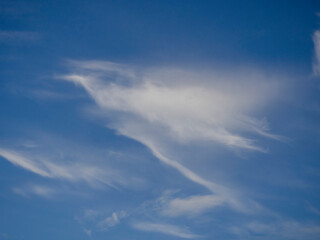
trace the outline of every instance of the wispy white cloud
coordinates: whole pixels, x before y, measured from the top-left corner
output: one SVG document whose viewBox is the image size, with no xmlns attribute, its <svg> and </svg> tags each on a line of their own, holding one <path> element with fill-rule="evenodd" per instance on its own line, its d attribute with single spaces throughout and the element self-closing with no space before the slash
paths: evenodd
<svg viewBox="0 0 320 240">
<path fill-rule="evenodd" d="M 21 155 L 9 150 L 4 149 L 0 149 L 0 156 L 6 159 L 15 165 L 19 166 L 27 170 L 39 175 L 43 177 L 50 177 L 50 173 L 43 169 L 43 167 L 39 166 L 39 164 L 29 159 L 24 157 Z"/>
<path fill-rule="evenodd" d="M 154 232 L 170 235 L 182 238 L 191 239 L 195 238 L 199 238 L 202 236 L 193 233 L 188 230 L 189 229 L 179 227 L 179 226 L 167 224 L 158 223 L 144 222 L 133 222 L 132 227 L 136 229 L 141 231 Z"/>
<path fill-rule="evenodd" d="M 315 75 L 320 75 L 320 31 L 318 30 L 316 31 L 315 31 L 313 35 L 314 51 L 314 58 L 313 67 L 313 71 Z"/>
<path fill-rule="evenodd" d="M 85 210 L 82 214 L 76 215 L 74 218 L 82 227 L 87 234 L 87 236 L 89 231 L 90 232 L 90 236 L 93 232 L 99 232 L 108 231 L 120 224 L 124 222 L 124 219 L 130 217 L 129 213 L 123 210 L 117 211 L 115 211 L 110 214 L 109 210 L 103 209 L 104 208 L 101 208 L 97 209 L 89 209 Z"/>
<path fill-rule="evenodd" d="M 184 215 L 188 215 L 192 216 L 197 215 L 205 211 L 214 207 L 220 206 L 226 203 L 226 200 L 224 199 L 220 196 L 215 195 L 211 194 L 213 195 L 200 195 L 190 196 L 186 198 L 176 198 L 169 201 L 167 205 L 164 206 L 161 213 L 164 215 L 168 216 L 173 217 Z"/>
<path fill-rule="evenodd" d="M 183 216 L 192 217 L 198 217 L 202 214 L 207 212 L 212 209 L 217 208 L 230 208 L 238 212 L 248 214 L 250 215 L 255 214 L 262 214 L 273 215 L 275 214 L 266 209 L 256 202 L 246 197 L 239 195 L 229 193 L 221 192 L 204 195 L 190 195 L 186 197 L 178 197 L 176 196 L 178 192 L 166 191 L 159 198 L 152 202 L 153 208 L 156 212 L 162 216 L 171 217 L 179 217 Z M 231 189 L 228 191 L 231 192 Z"/>
<path fill-rule="evenodd" d="M 280 140 L 282 138 L 269 132 L 267 123 L 265 119 L 260 120 L 252 116 L 276 96 L 279 89 L 279 84 L 255 70 L 231 73 L 231 71 L 223 72 L 210 72 L 204 73 L 189 70 L 158 68 L 134 71 L 132 67 L 108 62 L 89 61 L 84 62 L 71 62 L 72 73 L 60 77 L 83 87 L 90 95 L 108 118 L 108 127 L 116 129 L 118 133 L 138 141 L 148 147 L 153 154 L 162 162 L 176 169 L 186 178 L 207 188 L 212 194 L 200 197 L 196 195 L 186 199 L 172 200 L 172 205 L 179 201 L 184 203 L 185 209 L 179 211 L 190 215 L 193 210 L 185 210 L 195 202 L 207 202 L 207 206 L 202 209 L 194 210 L 194 214 L 207 208 L 227 204 L 237 210 L 244 211 L 253 206 L 259 208 L 255 202 L 244 203 L 235 191 L 215 182 L 206 179 L 183 164 L 183 159 L 173 159 L 169 153 L 175 144 L 188 147 L 200 142 L 209 142 L 214 145 L 224 146 L 233 149 L 243 149 L 255 151 L 265 151 L 254 140 L 245 136 L 248 134 Z M 215 204 L 208 203 L 207 199 L 214 200 Z"/>
<path fill-rule="evenodd" d="M 113 227 L 119 224 L 121 219 L 125 217 L 126 217 L 127 213 L 125 211 L 122 211 L 118 212 L 113 212 L 111 216 L 104 219 L 98 223 L 98 225 L 99 229 L 105 231 L 112 227 Z"/>
<path fill-rule="evenodd" d="M 128 135 L 142 143 L 148 147 L 151 151 L 159 160 L 172 167 L 179 171 L 181 174 L 190 180 L 203 186 L 213 192 L 226 192 L 229 190 L 228 189 L 218 184 L 208 181 L 181 164 L 181 163 L 172 160 L 168 158 L 159 152 L 159 150 L 155 147 L 153 143 L 147 139 L 140 137 L 135 137 L 139 135 L 134 136 Z"/>
<path fill-rule="evenodd" d="M 260 82 L 254 86 L 254 82 L 250 81 L 242 83 L 245 87 L 236 86 L 236 80 L 225 85 L 220 79 L 215 82 L 216 76 L 212 76 L 213 80 L 211 82 L 204 76 L 193 74 L 198 84 L 190 82 L 181 83 L 182 79 L 188 77 L 189 72 L 182 72 L 167 74 L 167 81 L 160 81 L 158 72 L 150 73 L 138 81 L 135 77 L 125 79 L 130 82 L 124 85 L 120 82 L 101 81 L 96 75 L 91 73 L 66 75 L 63 78 L 74 82 L 84 87 L 93 98 L 99 106 L 109 111 L 115 111 L 126 114 L 131 118 L 139 118 L 139 121 L 154 127 L 163 127 L 171 138 L 182 143 L 202 140 L 213 141 L 228 146 L 263 151 L 252 141 L 236 132 L 252 132 L 267 137 L 278 138 L 274 135 L 267 132 L 265 122 L 249 117 L 248 113 L 262 104 L 275 89 L 264 82 Z M 115 79 L 122 78 L 125 74 L 116 67 L 112 72 L 117 71 Z M 251 95 L 246 94 L 248 88 L 253 91 Z M 109 70 L 108 63 L 105 71 Z M 99 68 L 103 63 L 99 63 Z M 83 69 L 83 64 L 79 65 Z"/>
<path fill-rule="evenodd" d="M 238 227 L 232 227 L 230 230 L 236 235 L 247 238 L 251 238 L 255 236 L 259 236 L 258 240 L 259 239 L 302 239 L 315 240 L 319 238 L 320 232 L 320 226 L 310 223 L 303 223 L 291 220 L 280 219 L 270 222 L 253 221 Z"/>
<path fill-rule="evenodd" d="M 128 136 L 142 143 L 150 149 L 154 156 L 155 156 L 162 162 L 175 169 L 188 179 L 208 189 L 212 193 L 209 198 L 214 198 L 220 201 L 215 201 L 215 204 L 210 204 L 206 206 L 202 205 L 203 209 L 207 209 L 218 206 L 225 205 L 232 208 L 237 211 L 245 213 L 251 213 L 255 211 L 261 211 L 262 207 L 254 201 L 247 198 L 242 198 L 240 193 L 234 189 L 231 189 L 215 182 L 207 180 L 198 174 L 186 167 L 184 165 L 177 161 L 172 160 L 168 158 L 160 152 L 160 147 L 157 149 L 155 144 L 153 144 L 152 139 L 148 139 L 144 136 L 140 136 L 141 131 L 136 134 L 126 132 L 124 135 Z M 185 209 L 188 205 L 187 203 L 184 209 L 180 208 L 180 214 L 176 215 L 190 215 L 191 210 Z M 170 204 L 163 205 L 164 209 L 170 208 Z M 196 196 L 194 198 L 200 201 L 205 199 L 206 197 L 203 199 Z M 185 203 L 189 202 L 185 198 Z M 132 131 L 135 127 L 129 129 Z M 199 212 L 201 212 L 201 208 L 199 208 Z M 166 210 L 163 211 L 166 212 Z"/>
<path fill-rule="evenodd" d="M 27 197 L 30 197 L 31 195 L 35 195 L 46 198 L 53 198 L 57 193 L 57 191 L 53 188 L 47 186 L 36 184 L 31 184 L 21 187 L 14 187 L 13 190 L 14 193 Z"/>
<path fill-rule="evenodd" d="M 74 182 L 85 182 L 89 184 L 94 187 L 101 185 L 107 185 L 111 187 L 116 188 L 120 185 L 127 185 L 127 182 L 120 172 L 115 169 L 102 169 L 98 166 L 88 164 L 80 162 L 54 162 L 44 158 L 40 157 L 33 153 L 33 157 L 23 156 L 23 153 L 16 151 L 5 149 L 0 149 L 0 156 L 12 163 L 29 171 L 46 178 L 60 179 L 69 181 Z"/>
</svg>

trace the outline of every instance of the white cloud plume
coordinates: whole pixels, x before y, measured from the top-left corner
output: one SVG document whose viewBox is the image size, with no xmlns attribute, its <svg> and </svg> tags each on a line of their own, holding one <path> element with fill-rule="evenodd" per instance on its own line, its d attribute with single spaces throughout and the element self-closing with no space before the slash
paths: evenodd
<svg viewBox="0 0 320 240">
<path fill-rule="evenodd" d="M 245 114 L 259 107 L 262 103 L 275 89 L 269 89 L 272 87 L 264 82 L 256 84 L 253 81 L 243 82 L 241 88 L 236 81 L 225 83 L 220 79 L 214 84 L 201 75 L 194 75 L 195 78 L 205 78 L 205 80 L 197 79 L 197 83 L 181 83 L 182 79 L 189 76 L 189 72 L 175 73 L 167 74 L 169 79 L 164 82 L 158 77 L 159 73 L 150 73 L 139 81 L 134 78 L 129 79 L 130 82 L 125 85 L 118 82 L 103 82 L 94 74 L 84 75 L 75 74 L 64 76 L 63 78 L 74 82 L 84 87 L 96 102 L 99 106 L 109 111 L 115 111 L 133 118 L 140 118 L 138 120 L 154 127 L 163 127 L 167 134 L 176 141 L 184 143 L 194 141 L 213 141 L 227 146 L 262 151 L 260 147 L 255 145 L 254 141 L 238 134 L 237 132 L 252 132 L 266 137 L 279 138 L 267 132 L 266 127 L 263 121 L 259 121 Z M 117 79 L 127 79 L 126 71 L 123 73 L 118 67 L 110 71 L 108 64 L 106 69 L 112 73 L 116 72 L 120 77 L 114 77 Z M 99 69 L 102 63 L 99 63 Z M 83 67 L 83 63 L 79 66 Z M 250 95 L 246 93 L 250 91 Z"/>
<path fill-rule="evenodd" d="M 191 239 L 196 238 L 200 238 L 201 236 L 195 234 L 190 232 L 188 229 L 182 228 L 174 225 L 158 223 L 144 222 L 133 222 L 132 227 L 136 229 L 141 231 L 154 232 L 170 235 L 182 238 Z"/>
<path fill-rule="evenodd" d="M 90 95 L 103 112 L 108 116 L 109 127 L 116 129 L 118 133 L 138 141 L 148 147 L 159 160 L 177 170 L 188 179 L 207 188 L 213 195 L 203 196 L 195 196 L 185 199 L 177 199 L 176 202 L 183 202 L 186 207 L 191 206 L 193 202 L 202 201 L 208 203 L 207 206 L 194 212 L 200 212 L 204 209 L 226 203 L 235 209 L 242 211 L 258 204 L 252 203 L 243 203 L 234 191 L 212 181 L 207 180 L 184 165 L 182 159 L 174 160 L 169 156 L 175 143 L 187 147 L 199 142 L 208 142 L 236 149 L 244 149 L 258 151 L 265 151 L 255 141 L 245 135 L 250 134 L 280 140 L 280 137 L 269 132 L 268 127 L 265 120 L 259 120 L 253 117 L 254 113 L 275 97 L 280 85 L 256 71 L 250 72 L 246 71 L 234 73 L 226 72 L 215 72 L 203 73 L 196 71 L 163 68 L 134 71 L 131 67 L 109 62 L 90 61 L 82 62 L 73 61 L 71 64 L 73 73 L 59 77 L 72 82 L 83 87 Z M 189 214 L 193 211 L 180 208 L 180 213 Z M 207 199 L 214 200 L 212 204 Z M 176 204 L 173 199 L 172 204 Z"/>
</svg>

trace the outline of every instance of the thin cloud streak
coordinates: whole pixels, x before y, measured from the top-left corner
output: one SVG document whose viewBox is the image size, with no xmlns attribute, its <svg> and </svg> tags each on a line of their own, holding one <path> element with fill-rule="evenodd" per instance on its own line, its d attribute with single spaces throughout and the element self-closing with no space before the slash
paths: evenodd
<svg viewBox="0 0 320 240">
<path fill-rule="evenodd" d="M 30 197 L 31 195 L 35 195 L 46 198 L 50 199 L 54 197 L 57 193 L 57 192 L 55 189 L 45 186 L 37 184 L 31 184 L 33 185 L 29 185 L 22 187 L 15 187 L 12 189 L 14 193 L 21 195 L 25 197 Z"/>
<path fill-rule="evenodd" d="M 178 198 L 173 199 L 162 209 L 161 214 L 171 217 L 183 216 L 185 215 L 194 216 L 202 213 L 212 208 L 223 205 L 226 202 L 224 198 L 211 194 L 213 195 L 200 195 L 190 196 L 184 199 Z"/>
<path fill-rule="evenodd" d="M 261 237 L 258 239 L 291 239 L 295 240 L 304 239 L 316 240 L 319 239 L 320 230 L 320 226 L 315 224 L 299 222 L 293 220 L 280 219 L 270 222 L 254 221 L 243 224 L 240 226 L 235 226 L 230 228 L 230 231 L 236 235 L 242 237 L 246 239 L 250 238 L 253 234 Z"/>
<path fill-rule="evenodd" d="M 65 180 L 73 182 L 78 182 L 82 181 L 87 183 L 91 186 L 96 187 L 100 185 L 107 185 L 113 188 L 118 189 L 117 185 L 125 185 L 127 184 L 123 177 L 115 170 L 111 171 L 110 169 L 108 172 L 96 166 L 80 163 L 75 162 L 66 164 L 61 163 L 57 163 L 43 160 L 39 160 L 23 157 L 19 152 L 5 149 L 0 149 L 0 156 L 13 164 L 23 168 L 29 171 L 46 178 L 59 179 Z"/>
<path fill-rule="evenodd" d="M 36 163 L 12 151 L 11 151 L 4 149 L 0 149 L 0 156 L 1 156 L 13 164 L 21 167 L 27 170 L 39 175 L 43 177 L 51 177 L 50 173 L 49 173 L 41 167 Z"/>
<path fill-rule="evenodd" d="M 136 229 L 141 231 L 154 232 L 165 234 L 187 239 L 201 238 L 201 236 L 190 232 L 189 230 L 173 225 L 159 223 L 143 222 L 133 222 L 132 227 Z"/>
</svg>

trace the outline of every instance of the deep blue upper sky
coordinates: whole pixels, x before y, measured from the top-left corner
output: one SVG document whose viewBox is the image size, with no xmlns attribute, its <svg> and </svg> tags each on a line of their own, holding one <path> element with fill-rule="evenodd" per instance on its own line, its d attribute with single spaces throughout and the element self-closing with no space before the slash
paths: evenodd
<svg viewBox="0 0 320 240">
<path fill-rule="evenodd" d="M 51 1 L 4 1 L 0 5 L 0 240 L 23 239 L 119 239 L 184 239 L 320 239 L 320 234 L 320 94 L 320 1 Z"/>
</svg>

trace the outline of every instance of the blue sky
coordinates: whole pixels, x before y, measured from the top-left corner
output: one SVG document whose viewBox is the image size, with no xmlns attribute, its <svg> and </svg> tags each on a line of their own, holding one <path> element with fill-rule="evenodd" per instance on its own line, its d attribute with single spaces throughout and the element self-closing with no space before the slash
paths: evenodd
<svg viewBox="0 0 320 240">
<path fill-rule="evenodd" d="M 320 5 L 318 1 L 59 1 L 14 1 L 0 2 L 0 240 L 35 239 L 93 239 L 135 240 L 142 239 L 217 239 L 221 240 L 260 239 L 287 240 L 320 238 L 320 46 Z"/>
</svg>

